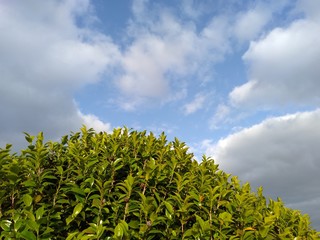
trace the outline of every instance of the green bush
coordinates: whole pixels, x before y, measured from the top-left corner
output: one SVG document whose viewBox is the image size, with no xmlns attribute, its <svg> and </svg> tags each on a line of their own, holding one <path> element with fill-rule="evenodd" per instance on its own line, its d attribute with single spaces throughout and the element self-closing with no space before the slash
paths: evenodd
<svg viewBox="0 0 320 240">
<path fill-rule="evenodd" d="M 10 144 L 0 151 L 0 239 L 125 239 L 318 239 L 318 233 L 310 227 L 309 217 L 297 211 L 285 207 L 280 199 L 266 201 L 261 188 L 256 193 L 252 192 L 248 183 L 241 185 L 238 179 L 220 170 L 213 160 L 203 157 L 201 164 L 195 160 L 184 143 L 177 140 L 168 143 L 164 134 L 157 137 L 150 133 L 133 131 L 126 128 L 116 129 L 110 134 L 104 132 L 96 133 L 83 127 L 81 131 L 62 138 L 60 142 L 51 142 L 43 143 L 43 133 L 39 134 L 35 140 L 33 136 L 25 134 L 29 145 L 20 155 L 10 153 Z"/>
</svg>

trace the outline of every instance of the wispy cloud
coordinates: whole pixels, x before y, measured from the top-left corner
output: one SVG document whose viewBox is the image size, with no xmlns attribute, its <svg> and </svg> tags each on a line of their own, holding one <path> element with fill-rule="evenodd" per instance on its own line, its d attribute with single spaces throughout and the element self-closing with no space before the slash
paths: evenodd
<svg viewBox="0 0 320 240">
<path fill-rule="evenodd" d="M 201 94 L 197 94 L 193 100 L 189 103 L 188 103 L 183 106 L 184 114 L 187 115 L 194 113 L 199 110 L 203 108 L 207 98 L 207 96 L 202 93 Z"/>
<path fill-rule="evenodd" d="M 133 8 L 134 16 L 129 23 L 128 32 L 128 38 L 130 39 L 122 52 L 121 65 L 121 73 L 115 80 L 116 85 L 122 93 L 121 100 L 121 106 L 131 105 L 129 109 L 134 109 L 134 103 L 138 106 L 145 99 L 154 100 L 158 99 L 161 102 L 166 99 L 177 99 L 174 95 L 182 92 L 183 88 L 188 84 L 187 79 L 191 76 L 195 76 L 205 68 L 213 64 L 222 60 L 226 54 L 230 51 L 228 29 L 228 19 L 220 16 L 212 18 L 203 28 L 198 29 L 195 22 L 191 19 L 188 21 L 183 21 L 172 13 L 170 9 L 164 8 L 160 10 L 156 8 L 149 1 L 134 1 Z M 154 14 L 145 14 L 151 11 Z"/>
<path fill-rule="evenodd" d="M 233 29 L 235 37 L 240 43 L 251 41 L 260 36 L 265 30 L 266 25 L 268 25 L 272 19 L 272 15 L 282 10 L 286 6 L 288 5 L 289 1 L 287 0 L 280 0 L 282 1 L 268 2 L 261 1 L 257 1 L 254 6 L 248 8 L 247 10 L 237 13 L 234 21 L 235 21 Z"/>
<path fill-rule="evenodd" d="M 213 116 L 209 121 L 209 128 L 212 129 L 216 129 L 220 128 L 220 126 L 225 124 L 228 119 L 228 117 L 231 111 L 231 108 L 228 106 L 224 104 L 219 104 Z"/>
</svg>

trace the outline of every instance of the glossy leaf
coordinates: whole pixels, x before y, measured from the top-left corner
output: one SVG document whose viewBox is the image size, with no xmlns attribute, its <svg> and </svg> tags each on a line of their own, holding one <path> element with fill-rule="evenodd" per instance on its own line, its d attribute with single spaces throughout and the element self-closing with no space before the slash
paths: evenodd
<svg viewBox="0 0 320 240">
<path fill-rule="evenodd" d="M 33 199 L 29 194 L 25 194 L 23 197 L 23 200 L 25 204 L 27 207 L 31 206 Z"/>
<path fill-rule="evenodd" d="M 122 238 L 124 234 L 124 230 L 121 223 L 120 223 L 115 227 L 114 232 L 114 236 L 116 239 L 120 239 Z"/>
<path fill-rule="evenodd" d="M 6 231 L 9 232 L 11 229 L 12 222 L 8 220 L 3 220 L 0 222 L 0 227 L 4 230 L 2 231 Z"/>
<path fill-rule="evenodd" d="M 24 231 L 20 233 L 20 235 L 23 239 L 28 240 L 36 240 L 36 237 L 34 233 L 27 230 L 24 230 Z"/>
<path fill-rule="evenodd" d="M 72 216 L 75 217 L 81 212 L 83 208 L 83 204 L 82 203 L 78 203 L 74 208 Z"/>
<path fill-rule="evenodd" d="M 36 220 L 40 220 L 40 217 L 41 219 L 43 215 L 45 211 L 45 210 L 44 206 L 41 207 L 36 210 Z"/>
</svg>

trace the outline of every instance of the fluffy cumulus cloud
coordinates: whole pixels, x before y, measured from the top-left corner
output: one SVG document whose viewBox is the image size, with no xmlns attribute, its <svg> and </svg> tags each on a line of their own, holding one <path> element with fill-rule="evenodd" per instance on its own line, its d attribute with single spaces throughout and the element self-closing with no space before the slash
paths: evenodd
<svg viewBox="0 0 320 240">
<path fill-rule="evenodd" d="M 115 80 L 116 84 L 123 94 L 122 99 L 122 106 L 130 110 L 145 102 L 146 99 L 157 99 L 166 102 L 178 99 L 178 96 L 184 96 L 185 89 L 187 84 L 185 78 L 196 75 L 200 72 L 206 72 L 206 65 L 215 63 L 222 60 L 226 53 L 230 52 L 230 45 L 228 29 L 228 20 L 220 16 L 212 18 L 204 27 L 198 29 L 195 22 L 190 17 L 189 21 L 184 21 L 176 16 L 170 9 L 164 8 L 160 11 L 155 5 L 148 1 L 133 1 L 133 17 L 129 23 L 128 32 L 128 38 L 130 39 L 124 48 L 121 58 L 121 75 Z M 190 10 L 187 3 L 182 5 Z"/>
<path fill-rule="evenodd" d="M 39 131 L 44 131 L 51 138 L 59 136 L 67 131 L 78 129 L 84 122 L 88 123 L 91 119 L 96 124 L 97 119 L 80 114 L 72 97 L 75 90 L 84 85 L 98 81 L 100 76 L 113 64 L 118 57 L 118 48 L 105 36 L 88 30 L 85 25 L 91 21 L 90 6 L 89 1 L 85 0 L 77 1 L 73 0 L 61 1 L 41 1 L 33 0 L 28 2 L 22 1 L 0 1 L 0 13 L 1 17 L 0 28 L 5 33 L 0 39 L 0 71 L 1 75 L 0 102 L 0 110 L 1 114 L 0 123 L 1 129 L 0 133 L 1 145 L 7 142 L 15 142 L 19 135 L 23 138 L 21 132 L 25 131 L 35 134 Z M 84 27 L 78 27 L 81 21 Z"/>
<path fill-rule="evenodd" d="M 298 5 L 300 10 L 303 9 L 305 17 L 294 21 L 289 26 L 275 28 L 261 39 L 251 42 L 249 49 L 243 56 L 243 60 L 249 65 L 249 78 L 248 82 L 240 86 L 235 87 L 230 94 L 230 99 L 233 104 L 237 106 L 264 106 L 268 108 L 280 105 L 286 105 L 295 104 L 302 105 L 319 104 L 320 100 L 319 96 L 320 86 L 320 68 L 317 66 L 320 61 L 320 50 L 317 46 L 320 41 L 320 25 L 315 13 L 320 11 L 320 6 L 313 1 L 301 1 Z"/>
<path fill-rule="evenodd" d="M 79 111 L 78 114 L 82 119 L 84 123 L 88 128 L 92 128 L 99 132 L 101 131 L 110 132 L 112 131 L 112 128 L 110 123 L 106 123 L 102 121 L 96 116 L 92 114 L 84 114 Z"/>
<path fill-rule="evenodd" d="M 221 140 L 216 144 L 208 140 L 203 142 L 203 147 L 206 148 L 207 155 L 214 157 L 219 165 L 221 169 L 233 174 L 238 175 L 243 182 L 248 181 L 255 187 L 264 186 L 266 195 L 274 198 L 281 197 L 290 207 L 299 209 L 311 215 L 315 226 L 320 227 L 319 211 L 320 207 L 320 189 L 319 184 L 320 178 L 319 174 L 320 168 L 320 150 L 318 144 L 320 140 L 319 134 L 320 130 L 320 110 L 315 111 L 298 113 L 281 117 L 277 117 L 271 118 L 249 128 L 244 129 Z"/>
</svg>

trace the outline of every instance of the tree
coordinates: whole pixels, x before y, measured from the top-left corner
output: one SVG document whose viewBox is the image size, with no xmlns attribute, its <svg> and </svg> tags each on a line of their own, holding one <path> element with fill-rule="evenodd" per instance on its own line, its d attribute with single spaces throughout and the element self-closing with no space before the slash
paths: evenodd
<svg viewBox="0 0 320 240">
<path fill-rule="evenodd" d="M 164 133 L 157 137 L 152 133 L 134 131 L 126 128 L 115 129 L 112 133 L 101 132 L 97 133 L 83 126 L 80 132 L 70 134 L 62 137 L 60 142 L 43 142 L 43 134 L 39 133 L 37 138 L 26 134 L 26 139 L 29 145 L 20 155 L 10 153 L 10 144 L 0 151 L 0 239 L 153 239 L 317 239 L 319 234 L 310 227 L 309 217 L 286 207 L 280 199 L 267 201 L 260 187 L 256 193 L 252 192 L 248 183 L 242 185 L 236 177 L 221 171 L 212 159 L 204 157 L 200 163 L 195 160 L 185 144 L 177 139 L 168 143 Z"/>
</svg>

